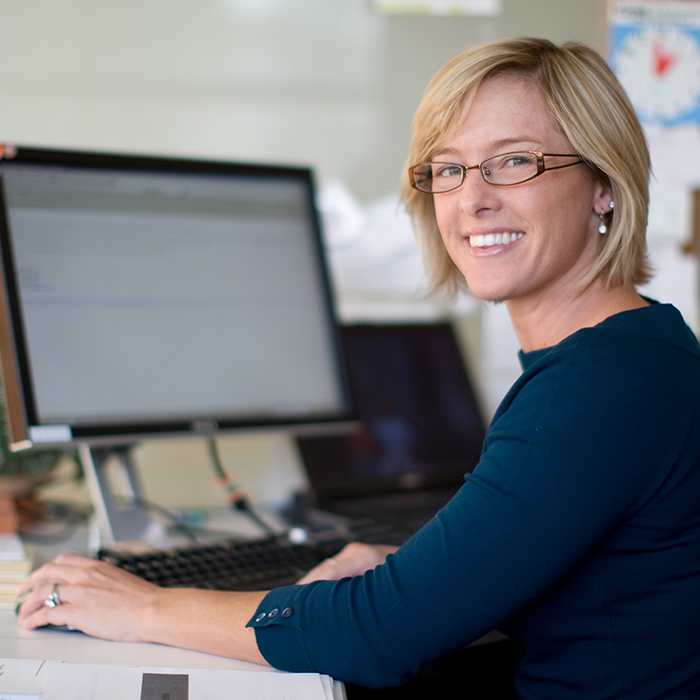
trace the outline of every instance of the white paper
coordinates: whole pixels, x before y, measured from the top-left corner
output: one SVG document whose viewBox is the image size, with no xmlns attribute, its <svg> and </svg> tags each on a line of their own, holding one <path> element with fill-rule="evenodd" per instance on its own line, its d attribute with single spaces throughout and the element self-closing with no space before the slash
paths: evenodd
<svg viewBox="0 0 700 700">
<path fill-rule="evenodd" d="M 189 700 L 285 700 L 333 700 L 332 680 L 317 674 L 289 674 L 285 673 L 143 667 L 105 664 L 75 664 L 61 663 L 50 668 L 41 700 L 74 700 L 78 698 L 98 698 L 102 700 L 140 700 L 143 673 L 185 674 L 189 676 Z"/>
<path fill-rule="evenodd" d="M 0 658 L 0 700 L 20 698 L 24 700 L 37 699 L 41 696 L 51 666 L 59 665 L 60 661 L 50 661 L 27 659 Z"/>
</svg>

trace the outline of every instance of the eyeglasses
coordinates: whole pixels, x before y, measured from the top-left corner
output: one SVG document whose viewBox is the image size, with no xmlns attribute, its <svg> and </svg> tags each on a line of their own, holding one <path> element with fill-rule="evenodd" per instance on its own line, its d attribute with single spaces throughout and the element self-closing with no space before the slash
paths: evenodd
<svg viewBox="0 0 700 700">
<path fill-rule="evenodd" d="M 409 173 L 411 186 L 420 191 L 432 194 L 445 193 L 459 188 L 467 176 L 469 170 L 478 169 L 486 183 L 498 186 L 506 186 L 524 183 L 537 177 L 546 171 L 561 169 L 585 162 L 576 154 L 552 154 L 528 151 L 502 154 L 490 158 L 477 165 L 469 166 L 440 162 L 432 162 L 419 164 L 409 168 Z M 578 158 L 575 162 L 552 166 L 545 163 L 545 158 Z"/>
</svg>

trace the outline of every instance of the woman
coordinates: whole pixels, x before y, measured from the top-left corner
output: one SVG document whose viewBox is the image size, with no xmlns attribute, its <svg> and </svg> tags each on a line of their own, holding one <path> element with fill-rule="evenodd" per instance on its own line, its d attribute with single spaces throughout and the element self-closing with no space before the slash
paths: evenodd
<svg viewBox="0 0 700 700">
<path fill-rule="evenodd" d="M 496 626 L 524 644 L 527 651 L 517 679 L 521 698 L 691 698 L 700 694 L 700 469 L 700 348 L 675 309 L 643 299 L 634 288 L 649 277 L 644 239 L 649 163 L 644 137 L 625 94 L 599 55 L 579 45 L 560 48 L 541 40 L 506 40 L 468 50 L 436 74 L 417 113 L 412 141 L 410 179 L 403 188 L 436 290 L 452 291 L 465 284 L 478 298 L 505 302 L 522 346 L 523 373 L 499 407 L 487 434 L 480 463 L 451 502 L 398 551 L 355 544 L 308 574 L 301 585 L 258 594 L 159 589 L 103 564 L 66 554 L 35 572 L 21 589 L 32 592 L 20 610 L 20 623 L 28 629 L 50 622 L 68 623 L 91 634 L 116 639 L 157 641 L 270 664 L 286 670 L 326 672 L 338 679 L 371 686 L 402 684 L 426 663 L 464 646 Z M 57 588 L 63 605 L 42 605 Z"/>
</svg>

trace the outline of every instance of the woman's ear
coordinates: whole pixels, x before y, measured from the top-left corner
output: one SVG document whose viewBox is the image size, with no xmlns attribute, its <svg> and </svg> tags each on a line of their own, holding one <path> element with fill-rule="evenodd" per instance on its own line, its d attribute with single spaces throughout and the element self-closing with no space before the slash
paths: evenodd
<svg viewBox="0 0 700 700">
<path fill-rule="evenodd" d="M 610 212 L 613 208 L 612 189 L 609 183 L 610 182 L 599 180 L 595 186 L 593 208 L 596 214 L 604 214 Z"/>
<path fill-rule="evenodd" d="M 602 235 L 608 234 L 611 222 L 611 215 L 614 205 L 611 187 L 606 182 L 598 181 L 595 190 L 594 195 L 592 217 L 595 222 L 597 218 L 597 232 Z"/>
</svg>

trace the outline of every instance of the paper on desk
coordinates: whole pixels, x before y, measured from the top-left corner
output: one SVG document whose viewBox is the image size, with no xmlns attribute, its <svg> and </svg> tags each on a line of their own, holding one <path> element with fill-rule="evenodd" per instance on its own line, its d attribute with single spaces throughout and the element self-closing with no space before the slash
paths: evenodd
<svg viewBox="0 0 700 700">
<path fill-rule="evenodd" d="M 49 670 L 53 666 L 58 665 L 62 662 L 26 659 L 2 658 L 0 662 L 0 700 L 39 700 L 45 685 Z"/>
<path fill-rule="evenodd" d="M 333 700 L 333 680 L 318 674 L 288 674 L 269 672 L 252 672 L 227 670 L 161 668 L 104 664 L 77 664 L 61 663 L 50 667 L 41 700 L 73 700 L 77 698 L 98 698 L 102 700 L 139 700 L 141 696 L 143 673 L 171 674 L 176 675 L 188 674 L 188 700 L 281 700 Z"/>
</svg>

